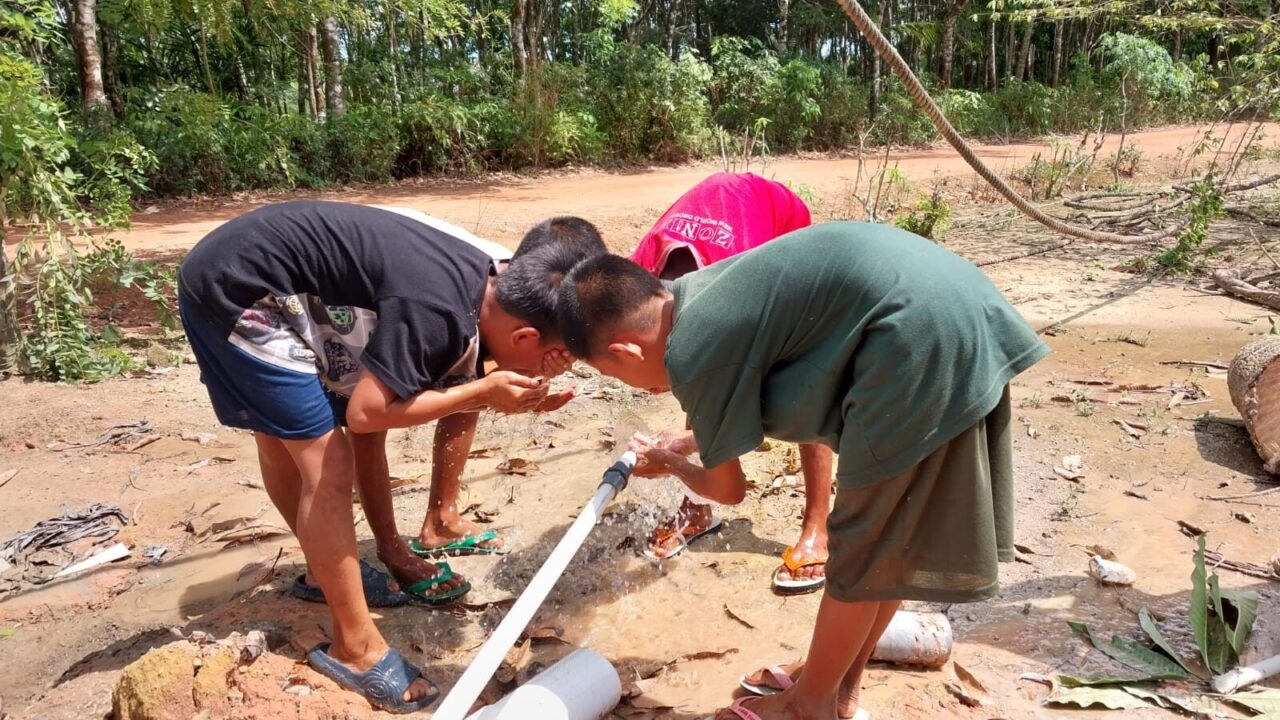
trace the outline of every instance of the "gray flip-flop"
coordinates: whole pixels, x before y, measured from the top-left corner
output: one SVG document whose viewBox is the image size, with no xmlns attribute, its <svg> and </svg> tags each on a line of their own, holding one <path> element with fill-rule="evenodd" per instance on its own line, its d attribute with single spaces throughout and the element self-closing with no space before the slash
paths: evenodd
<svg viewBox="0 0 1280 720">
<path fill-rule="evenodd" d="M 406 605 L 410 600 L 410 596 L 403 592 L 392 591 L 388 586 L 389 576 L 362 559 L 360 565 L 362 585 L 367 604 L 371 607 L 382 608 L 391 608 Z M 305 572 L 297 577 L 290 589 L 290 594 L 305 601 L 321 603 L 326 603 L 323 591 L 318 585 L 310 585 L 305 582 Z"/>
<path fill-rule="evenodd" d="M 327 654 L 330 643 L 320 643 L 310 650 L 307 656 L 309 665 L 317 672 L 332 680 L 345 689 L 358 693 L 377 709 L 399 714 L 417 712 L 425 709 L 435 702 L 439 695 L 439 689 L 428 680 L 431 690 L 426 696 L 418 700 L 407 702 L 403 700 L 403 695 L 417 678 L 424 677 L 419 669 L 411 664 L 395 649 L 391 649 L 368 671 L 361 673 L 351 670 Z"/>
</svg>

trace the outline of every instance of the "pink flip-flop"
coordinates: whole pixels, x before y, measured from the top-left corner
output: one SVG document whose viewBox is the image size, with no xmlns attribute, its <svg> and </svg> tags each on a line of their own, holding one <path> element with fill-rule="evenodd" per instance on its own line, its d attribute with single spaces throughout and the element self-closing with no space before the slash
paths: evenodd
<svg viewBox="0 0 1280 720">
<path fill-rule="evenodd" d="M 759 715 L 745 708 L 745 703 L 759 699 L 756 697 L 744 697 L 736 700 L 730 705 L 728 709 L 735 714 L 742 720 L 763 720 Z"/>
<path fill-rule="evenodd" d="M 795 683 L 780 665 L 773 665 L 763 669 L 774 681 L 780 687 L 774 687 L 763 684 L 753 684 L 748 681 L 748 674 L 740 677 L 740 687 L 756 696 L 767 696 L 776 694 L 790 688 Z"/>
</svg>

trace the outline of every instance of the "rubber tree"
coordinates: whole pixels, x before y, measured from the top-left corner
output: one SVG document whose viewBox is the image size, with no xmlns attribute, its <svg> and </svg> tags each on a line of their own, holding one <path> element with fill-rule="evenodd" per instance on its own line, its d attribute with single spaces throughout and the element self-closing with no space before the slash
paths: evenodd
<svg viewBox="0 0 1280 720">
<path fill-rule="evenodd" d="M 332 16 L 327 16 L 321 24 L 322 48 L 325 65 L 325 96 L 328 112 L 333 115 L 343 115 L 346 111 L 346 105 L 342 81 L 342 63 L 340 53 L 339 33 L 337 20 Z"/>
<path fill-rule="evenodd" d="M 939 83 L 942 90 L 950 87 L 954 63 L 956 26 L 959 17 L 969 7 L 971 0 L 956 0 L 945 5 L 942 21 L 940 43 Z"/>
<path fill-rule="evenodd" d="M 102 57 L 98 40 L 97 17 L 97 0 L 73 0 L 69 15 L 69 24 L 78 67 L 81 89 L 81 106 L 87 111 L 96 111 L 109 105 L 103 80 Z"/>
</svg>

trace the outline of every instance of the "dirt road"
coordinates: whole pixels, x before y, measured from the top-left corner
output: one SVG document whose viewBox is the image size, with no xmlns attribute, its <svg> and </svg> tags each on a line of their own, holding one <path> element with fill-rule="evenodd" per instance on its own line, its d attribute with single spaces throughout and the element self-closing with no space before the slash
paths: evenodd
<svg viewBox="0 0 1280 720">
<path fill-rule="evenodd" d="M 530 225 L 551 215 L 578 214 L 612 231 L 607 236 L 613 250 L 629 250 L 658 215 L 685 190 L 722 166 L 703 163 L 685 166 L 609 171 L 558 172 L 535 178 L 510 177 L 501 179 L 412 181 L 394 185 L 311 193 L 290 193 L 287 197 L 311 197 L 369 204 L 390 204 L 414 208 L 467 228 L 480 235 L 513 246 Z M 223 221 L 282 195 L 239 200 L 185 201 L 166 203 L 134 216 L 132 231 L 122 236 L 127 246 L 145 254 L 167 256 L 189 247 Z M 752 171 L 797 185 L 807 186 L 838 217 L 856 215 L 848 196 L 858 176 L 857 158 L 811 158 L 783 157 L 763 165 L 753 164 Z M 893 151 L 890 161 L 908 181 L 926 192 L 937 179 L 957 179 L 962 189 L 971 187 L 979 198 L 989 194 L 958 155 L 947 145 L 932 148 Z M 1202 126 L 1184 126 L 1134 133 L 1125 142 L 1139 148 L 1148 162 L 1144 164 L 1149 172 L 1163 171 L 1178 152 L 1193 145 L 1206 129 Z M 1025 166 L 1038 153 L 1052 154 L 1048 142 L 975 146 L 980 158 L 1004 175 Z M 1103 159 L 1119 145 L 1120 136 L 1111 136 L 1098 156 Z M 1079 143 L 1078 138 L 1064 138 L 1062 142 Z M 1164 158 L 1156 168 L 1154 159 Z"/>
</svg>

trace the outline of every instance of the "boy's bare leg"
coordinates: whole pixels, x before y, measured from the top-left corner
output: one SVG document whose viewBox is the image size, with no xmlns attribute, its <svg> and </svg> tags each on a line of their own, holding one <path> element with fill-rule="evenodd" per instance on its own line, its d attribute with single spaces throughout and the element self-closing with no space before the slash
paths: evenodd
<svg viewBox="0 0 1280 720">
<path fill-rule="evenodd" d="M 840 718 L 853 718 L 858 708 L 862 684 L 863 674 L 878 642 L 901 605 L 901 601 L 880 601 L 875 622 L 864 644 L 842 682 L 838 699 L 837 707 Z"/>
<path fill-rule="evenodd" d="M 462 473 L 476 433 L 478 413 L 460 413 L 441 418 L 437 422 L 434 439 L 432 473 L 428 509 L 419 538 L 420 543 L 427 547 L 439 547 L 454 541 L 483 532 L 479 526 L 460 518 L 458 503 Z M 480 545 L 485 548 L 500 549 L 503 544 L 500 538 Z"/>
<path fill-rule="evenodd" d="M 333 623 L 333 640 L 328 652 L 331 657 L 358 672 L 367 672 L 385 655 L 389 647 L 373 623 L 364 597 L 356 549 L 351 495 L 354 472 L 354 457 L 348 437 L 339 429 L 314 439 L 282 441 L 298 469 L 301 480 L 293 525 L 311 571 L 324 593 Z M 419 678 L 406 690 L 403 699 L 408 702 L 425 697 L 431 688 L 426 680 Z"/>
<path fill-rule="evenodd" d="M 834 452 L 824 445 L 810 444 L 800 444 L 799 451 L 805 488 L 805 505 L 800 536 L 795 545 L 794 559 L 801 560 L 825 558 L 828 553 L 827 520 L 830 515 Z M 799 569 L 793 576 L 784 568 L 779 575 L 780 579 L 811 579 L 825 577 L 825 565 L 812 565 Z"/>
<path fill-rule="evenodd" d="M 398 531 L 392 500 L 388 462 L 385 450 L 386 432 L 361 434 L 350 433 L 355 461 L 357 486 L 366 518 L 375 537 L 378 558 L 385 564 L 395 578 L 407 586 L 435 576 L 441 571 L 434 564 L 415 555 Z M 466 579 L 456 573 L 454 579 L 431 589 L 429 595 L 444 594 L 462 585 Z"/>
<path fill-rule="evenodd" d="M 863 674 L 878 642 L 900 607 L 902 601 L 884 601 L 879 603 L 876 620 L 864 644 L 841 684 L 837 707 L 839 719 L 846 720 L 853 718 L 858 708 Z M 759 670 L 747 677 L 748 683 L 781 689 L 772 675 L 765 670 Z M 798 681 L 805 667 L 805 662 L 799 662 L 779 667 L 791 677 L 793 682 Z"/>
<path fill-rule="evenodd" d="M 869 657 L 868 646 L 873 648 L 878 636 L 871 637 L 880 621 L 881 602 L 846 603 L 834 599 L 828 592 L 824 594 L 819 610 L 805 667 L 794 686 L 786 691 L 750 702 L 748 708 L 765 720 L 836 720 L 840 716 L 841 690 L 857 659 L 865 653 Z M 716 720 L 741 720 L 727 708 L 716 715 Z"/>
<path fill-rule="evenodd" d="M 297 534 L 296 517 L 302 481 L 301 476 L 291 454 L 281 439 L 259 433 L 254 433 L 264 487 L 270 499 L 292 531 Z"/>
</svg>

